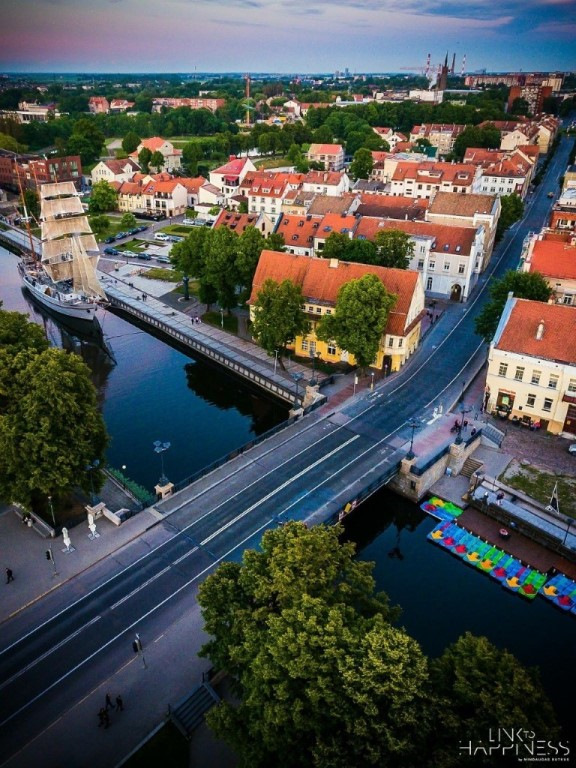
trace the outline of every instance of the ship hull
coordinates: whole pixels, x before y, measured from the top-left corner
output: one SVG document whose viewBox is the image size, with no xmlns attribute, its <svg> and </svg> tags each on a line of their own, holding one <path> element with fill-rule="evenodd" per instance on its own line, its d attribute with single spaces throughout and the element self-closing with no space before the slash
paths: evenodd
<svg viewBox="0 0 576 768">
<path fill-rule="evenodd" d="M 25 271 L 21 271 L 21 275 L 24 287 L 26 287 L 34 298 L 43 305 L 54 312 L 67 317 L 85 321 L 92 322 L 95 318 L 96 310 L 98 305 L 92 301 L 85 300 L 79 297 L 71 300 L 61 299 L 55 290 L 56 296 L 46 292 L 52 290 L 50 287 L 27 274 Z"/>
</svg>

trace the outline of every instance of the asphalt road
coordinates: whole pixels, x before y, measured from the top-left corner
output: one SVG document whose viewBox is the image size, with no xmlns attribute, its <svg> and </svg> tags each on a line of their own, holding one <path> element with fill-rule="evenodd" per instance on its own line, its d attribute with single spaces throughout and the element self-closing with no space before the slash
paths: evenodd
<svg viewBox="0 0 576 768">
<path fill-rule="evenodd" d="M 256 545 L 264 530 L 288 519 L 314 519 L 321 509 L 324 520 L 406 453 L 410 418 L 429 419 L 433 406 L 463 388 L 470 362 L 484 347 L 473 331 L 474 319 L 486 301 L 486 286 L 491 274 L 498 276 L 517 264 L 525 234 L 542 227 L 551 206 L 547 191 L 557 191 L 557 180 L 564 171 L 571 142 L 564 138 L 543 183 L 529 200 L 526 219 L 510 231 L 494 253 L 492 264 L 468 305 L 452 305 L 447 312 L 449 324 L 437 323 L 429 334 L 425 345 L 404 372 L 363 398 L 326 417 L 313 416 L 271 438 L 227 468 L 200 481 L 187 495 L 173 497 L 163 506 L 175 510 L 161 525 L 165 537 L 151 551 L 95 586 L 82 580 L 60 588 L 47 607 L 43 601 L 4 626 L 0 646 L 0 754 L 6 759 L 46 727 L 64 707 L 79 699 L 128 661 L 135 631 L 143 638 L 145 658 L 147 644 L 193 605 L 198 583 L 223 559 L 239 559 L 245 547 Z M 198 639 L 192 638 L 192 648 L 197 651 Z"/>
</svg>

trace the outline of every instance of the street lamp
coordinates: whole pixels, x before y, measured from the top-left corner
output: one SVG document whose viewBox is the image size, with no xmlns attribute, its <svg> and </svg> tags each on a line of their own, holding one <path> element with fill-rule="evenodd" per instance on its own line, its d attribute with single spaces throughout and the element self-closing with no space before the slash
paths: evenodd
<svg viewBox="0 0 576 768">
<path fill-rule="evenodd" d="M 419 423 L 414 419 L 410 419 L 412 420 L 407 424 L 411 430 L 411 436 L 410 447 L 408 453 L 406 457 L 407 459 L 411 460 L 415 458 L 415 454 L 413 450 L 414 436 L 415 430 Z"/>
<path fill-rule="evenodd" d="M 221 327 L 223 330 L 224 326 L 224 312 L 223 308 L 220 308 L 221 320 Z"/>
<path fill-rule="evenodd" d="M 316 356 L 314 351 L 310 349 L 310 356 L 312 360 L 312 376 L 310 380 L 310 386 L 316 386 L 317 382 L 317 380 L 315 374 L 315 364 Z"/>
<path fill-rule="evenodd" d="M 159 480 L 160 484 L 164 484 L 168 482 L 164 472 L 164 464 L 163 453 L 169 449 L 172 443 L 168 442 L 154 441 L 154 451 L 160 455 L 161 463 L 161 476 Z"/>
<path fill-rule="evenodd" d="M 372 370 L 372 372 L 370 372 L 371 380 L 371 384 L 370 386 L 371 392 L 374 388 L 374 380 L 375 374 Z"/>
<path fill-rule="evenodd" d="M 50 494 L 48 497 L 49 505 L 53 522 L 53 526 L 55 530 L 56 528 L 56 524 L 54 511 L 52 501 L 52 497 Z"/>
<path fill-rule="evenodd" d="M 122 477 L 122 486 L 125 491 L 126 486 L 125 484 L 126 476 L 125 474 L 127 467 L 124 463 L 121 467 Z"/>
<path fill-rule="evenodd" d="M 276 374 L 278 358 L 279 351 L 280 350 L 276 349 L 274 350 L 275 354 L 274 365 L 274 374 Z"/>
<path fill-rule="evenodd" d="M 91 504 L 94 505 L 96 497 L 94 492 L 93 471 L 99 467 L 100 463 L 99 459 L 95 459 L 94 461 L 86 466 L 85 469 L 89 474 L 91 487 Z"/>
<path fill-rule="evenodd" d="M 299 392 L 299 384 L 300 380 L 304 377 L 304 374 L 300 372 L 292 373 L 291 375 L 296 384 L 296 394 L 294 404 L 296 407 L 300 407 Z"/>
</svg>

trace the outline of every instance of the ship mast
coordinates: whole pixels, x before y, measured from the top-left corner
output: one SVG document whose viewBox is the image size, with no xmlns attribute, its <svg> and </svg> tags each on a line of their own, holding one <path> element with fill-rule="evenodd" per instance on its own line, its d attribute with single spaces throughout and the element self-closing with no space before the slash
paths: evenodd
<svg viewBox="0 0 576 768">
<path fill-rule="evenodd" d="M 24 219 L 29 240 L 30 248 L 30 252 L 27 258 L 25 259 L 27 263 L 36 263 L 38 260 L 32 237 L 30 222 L 22 185 L 22 182 L 17 163 L 14 160 L 14 166 L 20 192 L 24 214 Z"/>
</svg>

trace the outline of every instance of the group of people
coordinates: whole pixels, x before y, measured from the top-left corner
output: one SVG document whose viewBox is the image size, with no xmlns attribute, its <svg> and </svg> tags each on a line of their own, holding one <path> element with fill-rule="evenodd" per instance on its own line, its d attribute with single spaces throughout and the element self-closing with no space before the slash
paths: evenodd
<svg viewBox="0 0 576 768">
<path fill-rule="evenodd" d="M 105 706 L 101 707 L 98 713 L 98 727 L 108 728 L 110 725 L 110 717 L 109 710 L 115 710 L 119 712 L 124 710 L 122 695 L 116 695 L 115 705 L 113 702 L 109 694 L 107 692 L 105 699 Z"/>
<path fill-rule="evenodd" d="M 200 317 L 199 317 L 196 315 L 195 314 L 192 318 L 192 323 L 195 324 L 199 324 L 202 322 Z"/>
</svg>

